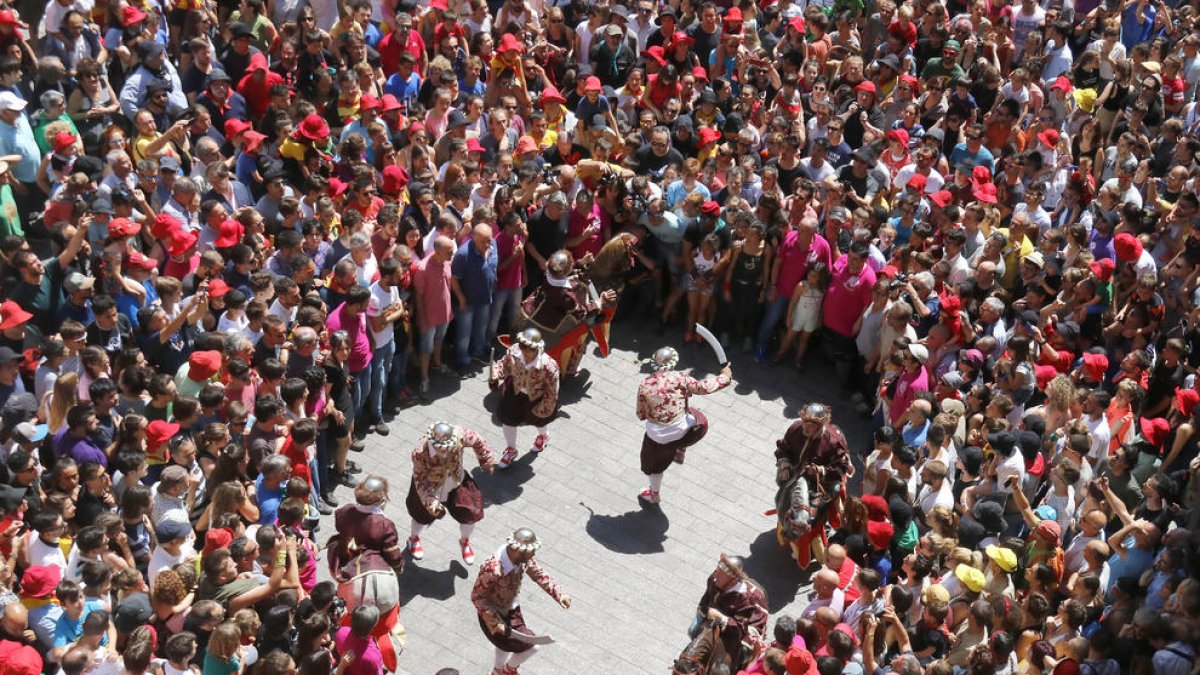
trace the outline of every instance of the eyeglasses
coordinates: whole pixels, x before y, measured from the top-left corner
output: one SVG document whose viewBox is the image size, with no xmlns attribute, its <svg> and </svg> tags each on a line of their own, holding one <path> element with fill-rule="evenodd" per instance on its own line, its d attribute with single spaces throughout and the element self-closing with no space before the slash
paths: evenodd
<svg viewBox="0 0 1200 675">
<path fill-rule="evenodd" d="M 653 141 L 649 144 L 653 147 L 658 148 L 664 148 L 668 145 L 666 142 L 658 141 Z"/>
<path fill-rule="evenodd" d="M 399 31 L 410 31 L 413 25 L 409 24 L 404 24 L 402 25 L 397 25 L 396 30 Z"/>
<path fill-rule="evenodd" d="M 421 206 L 432 206 L 434 202 L 433 201 L 432 199 L 421 199 L 423 200 L 419 200 L 418 204 Z"/>
</svg>

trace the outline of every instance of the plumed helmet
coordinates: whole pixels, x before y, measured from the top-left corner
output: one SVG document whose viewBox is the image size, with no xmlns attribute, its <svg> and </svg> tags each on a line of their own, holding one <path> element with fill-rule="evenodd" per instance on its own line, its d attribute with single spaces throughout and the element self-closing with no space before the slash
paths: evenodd
<svg viewBox="0 0 1200 675">
<path fill-rule="evenodd" d="M 427 433 L 430 442 L 435 448 L 442 449 L 450 447 L 454 444 L 456 435 L 456 429 L 449 423 L 443 421 L 439 421 L 432 424 Z"/>
<path fill-rule="evenodd" d="M 532 553 L 540 548 L 541 544 L 536 535 L 530 528 L 523 527 L 514 531 L 511 536 L 507 538 L 507 545 L 511 548 L 524 552 Z"/>
<path fill-rule="evenodd" d="M 377 475 L 371 474 L 365 477 L 354 490 L 355 498 L 357 503 L 366 506 L 372 506 L 380 504 L 388 499 L 388 483 L 387 479 Z"/>
<path fill-rule="evenodd" d="M 724 571 L 740 579 L 745 577 L 744 564 L 744 558 L 736 555 L 729 555 L 722 553 L 720 559 L 720 563 Z"/>
<path fill-rule="evenodd" d="M 570 272 L 573 265 L 573 259 L 570 253 L 564 250 L 559 250 L 552 254 L 547 261 L 547 273 L 552 277 L 558 279 L 563 279 L 567 277 Z"/>
<path fill-rule="evenodd" d="M 678 362 L 679 358 L 678 352 L 673 347 L 665 346 L 658 349 L 654 354 L 652 358 L 652 363 L 655 370 L 662 371 L 674 369 Z"/>
<path fill-rule="evenodd" d="M 545 342 L 541 333 L 538 329 L 530 327 L 520 332 L 517 336 L 517 342 L 522 347 L 539 351 L 543 350 L 545 346 Z"/>
<path fill-rule="evenodd" d="M 814 402 L 808 404 L 803 408 L 802 415 L 804 417 L 809 417 L 819 419 L 823 421 L 827 420 L 830 416 L 830 410 L 825 404 Z"/>
</svg>

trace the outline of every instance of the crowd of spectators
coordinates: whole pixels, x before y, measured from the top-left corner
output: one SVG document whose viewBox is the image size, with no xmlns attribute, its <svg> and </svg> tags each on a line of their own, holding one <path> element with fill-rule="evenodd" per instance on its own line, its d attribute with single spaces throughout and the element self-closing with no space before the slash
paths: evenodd
<svg viewBox="0 0 1200 675">
<path fill-rule="evenodd" d="M 302 673 L 380 673 L 369 612 L 342 622 L 332 583 L 318 581 L 314 530 L 362 469 L 350 458 L 368 432 L 387 436 L 389 412 L 434 398 L 436 378 L 476 377 L 496 336 L 518 326 L 521 300 L 544 281 L 545 260 L 564 247 L 582 262 L 618 233 L 637 235 L 618 315 L 692 344 L 697 322 L 714 328 L 730 348 L 791 378 L 832 368 L 876 442 L 861 451 L 844 527 L 814 573 L 815 598 L 801 616 L 775 620 L 776 641 L 750 673 L 1194 674 L 1200 617 L 1197 551 L 1200 328 L 1200 18 L 1195 4 L 1173 0 L 810 1 L 316 0 L 16 0 L 0 16 L 0 672 Z"/>
</svg>

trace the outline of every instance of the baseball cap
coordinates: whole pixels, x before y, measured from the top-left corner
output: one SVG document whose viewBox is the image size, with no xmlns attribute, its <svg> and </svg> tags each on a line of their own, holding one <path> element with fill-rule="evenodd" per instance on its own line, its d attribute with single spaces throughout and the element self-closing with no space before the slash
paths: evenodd
<svg viewBox="0 0 1200 675">
<path fill-rule="evenodd" d="M 27 103 L 15 94 L 8 91 L 0 92 L 0 110 L 10 110 L 19 111 L 26 109 Z"/>
<path fill-rule="evenodd" d="M 95 279 L 84 275 L 78 272 L 72 272 L 66 278 L 63 283 L 64 289 L 69 293 L 74 293 L 83 290 L 87 290 L 93 288 L 95 283 Z"/>
<path fill-rule="evenodd" d="M 35 425 L 29 422 L 22 422 L 14 428 L 12 434 L 15 440 L 20 442 L 32 444 L 41 442 L 48 434 L 48 426 L 44 424 Z"/>
</svg>

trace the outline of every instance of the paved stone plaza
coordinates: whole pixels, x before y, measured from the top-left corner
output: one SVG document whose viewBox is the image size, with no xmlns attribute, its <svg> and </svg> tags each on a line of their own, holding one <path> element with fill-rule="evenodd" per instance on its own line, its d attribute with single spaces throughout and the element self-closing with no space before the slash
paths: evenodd
<svg viewBox="0 0 1200 675">
<path fill-rule="evenodd" d="M 790 366 L 756 366 L 749 355 L 733 354 L 734 385 L 714 395 L 692 398 L 712 423 L 707 437 L 689 452 L 686 464 L 666 471 L 660 507 L 642 507 L 635 496 L 646 484 L 638 466 L 643 427 L 634 414 L 636 386 L 646 373 L 636 359 L 650 355 L 666 339 L 618 325 L 613 352 L 606 360 L 591 352 L 583 359 L 584 374 L 563 386 L 563 415 L 550 426 L 551 446 L 538 458 L 527 450 L 535 435 L 531 427 L 519 430 L 523 453 L 513 467 L 490 476 L 478 469 L 474 456 L 465 458 L 485 497 L 486 515 L 472 536 L 478 564 L 499 550 L 506 536 L 517 526 L 531 526 L 544 542 L 537 559 L 574 600 L 571 608 L 564 611 L 527 578 L 523 585 L 522 606 L 531 630 L 551 634 L 558 642 L 542 648 L 521 671 L 534 674 L 605 673 L 628 675 L 663 672 L 686 643 L 685 631 L 720 552 L 747 556 L 747 572 L 766 588 L 771 614 L 800 611 L 807 600 L 808 587 L 800 585 L 800 572 L 774 540 L 774 518 L 762 514 L 773 506 L 774 446 L 803 403 L 818 399 L 835 405 L 834 421 L 843 427 L 855 452 L 862 449 L 868 438 L 864 423 L 840 397 L 831 372 L 818 357 L 804 375 Z M 471 675 L 490 673 L 494 650 L 481 633 L 469 595 L 477 572 L 460 561 L 457 523 L 446 517 L 424 534 L 425 560 L 410 562 L 401 580 L 403 604 L 401 619 L 408 631 L 408 644 L 400 660 L 401 673 L 430 675 L 447 666 Z M 410 521 L 403 505 L 411 474 L 410 454 L 424 429 L 437 418 L 480 431 L 498 455 L 505 448 L 483 372 L 468 380 L 433 379 L 433 403 L 404 410 L 392 421 L 389 437 L 369 436 L 365 452 L 352 454 L 355 461 L 391 480 L 391 499 L 385 510 L 406 538 Z M 680 366 L 700 376 L 717 368 L 711 350 L 703 346 L 682 348 Z M 343 503 L 352 499 L 350 489 L 337 491 Z"/>
</svg>

